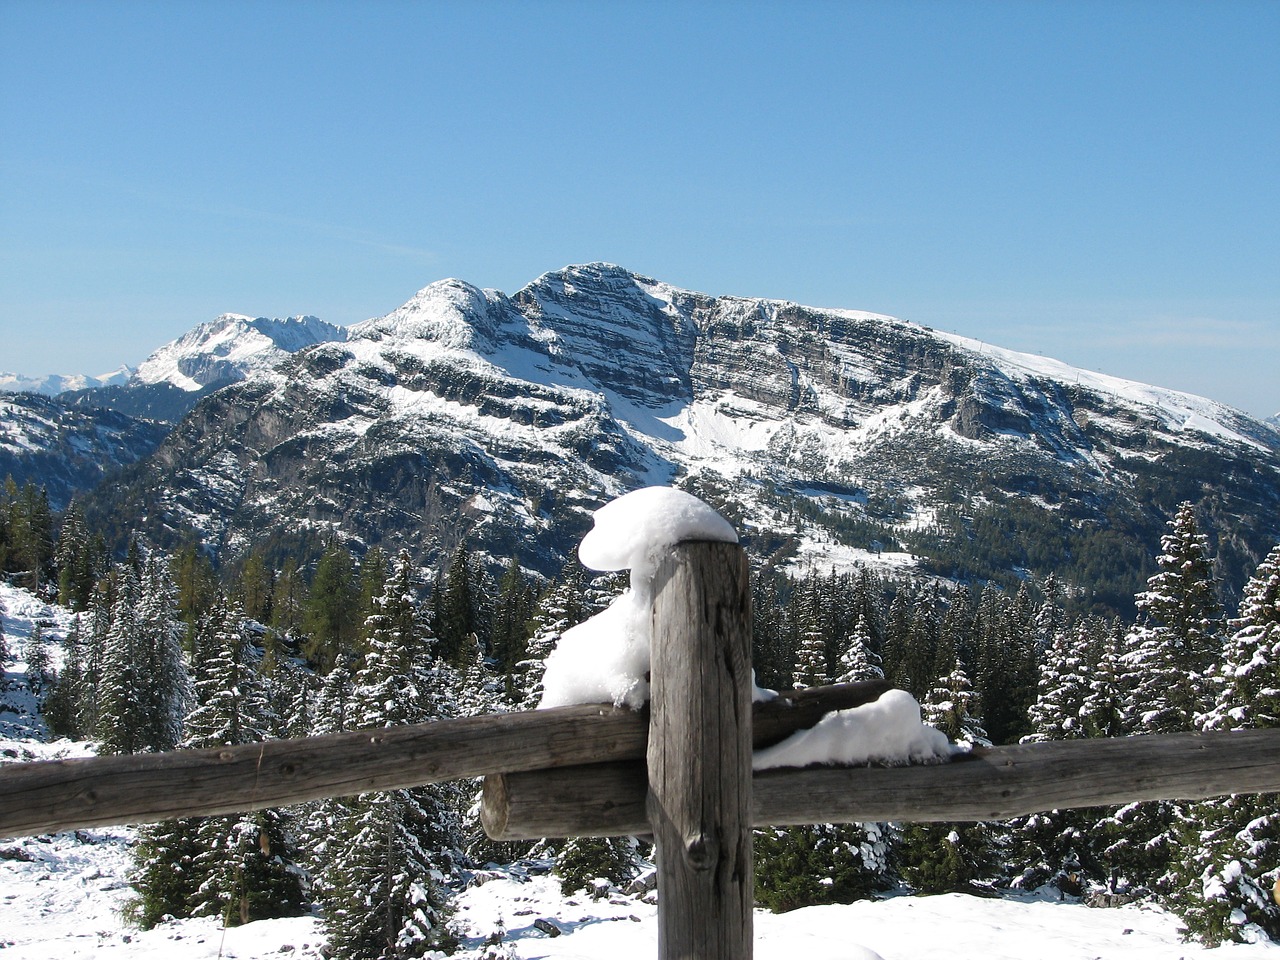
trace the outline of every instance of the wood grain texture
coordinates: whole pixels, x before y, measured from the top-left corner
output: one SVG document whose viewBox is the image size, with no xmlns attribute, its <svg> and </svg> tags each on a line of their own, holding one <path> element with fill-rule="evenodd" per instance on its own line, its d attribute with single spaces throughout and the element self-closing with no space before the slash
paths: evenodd
<svg viewBox="0 0 1280 960">
<path fill-rule="evenodd" d="M 1280 729 L 1187 734 L 1065 741 L 986 748 L 942 764 L 924 766 L 786 769 L 757 773 L 753 779 L 753 822 L 755 826 L 834 822 L 898 821 L 903 822 L 1001 820 L 1043 811 L 1164 799 L 1194 800 L 1234 793 L 1280 792 Z M 492 815 L 504 827 L 499 839 L 530 839 L 543 836 L 638 835 L 650 832 L 641 808 L 643 769 L 638 762 L 566 768 L 562 776 L 574 778 L 573 796 L 592 796 L 592 806 L 581 810 L 558 800 L 558 786 L 538 770 L 501 776 L 503 812 Z"/>
<path fill-rule="evenodd" d="M 657 850 L 658 897 L 662 905 L 658 918 L 658 953 L 660 960 L 750 960 L 752 953 L 753 868 L 751 834 L 751 622 L 749 576 L 745 554 L 737 544 L 695 542 L 678 545 L 660 564 L 654 584 L 647 812 Z"/>
<path fill-rule="evenodd" d="M 175 817 L 222 814 L 291 804 L 319 798 L 401 788 L 501 771 L 554 767 L 643 756 L 647 739 L 645 716 L 604 704 L 448 720 L 407 726 L 210 749 L 0 765 L 0 836 L 9 837 L 84 827 L 157 821 Z"/>
<path fill-rule="evenodd" d="M 403 727 L 203 750 L 0 765 L 0 838 L 125 823 L 152 822 L 179 816 L 214 815 L 487 774 L 644 758 L 648 737 L 648 714 L 601 704 L 443 721 Z M 758 745 L 765 745 L 813 723 L 828 710 L 873 701 L 889 685 L 877 682 L 788 691 L 776 700 L 756 705 Z"/>
</svg>

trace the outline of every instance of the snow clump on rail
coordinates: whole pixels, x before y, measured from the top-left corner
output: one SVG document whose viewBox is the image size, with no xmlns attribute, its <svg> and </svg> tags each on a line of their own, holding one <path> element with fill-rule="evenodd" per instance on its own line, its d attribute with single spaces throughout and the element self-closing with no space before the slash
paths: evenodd
<svg viewBox="0 0 1280 960">
<path fill-rule="evenodd" d="M 594 512 L 594 525 L 579 545 L 579 559 L 587 568 L 599 571 L 630 570 L 630 586 L 602 613 L 564 632 L 554 651 L 547 657 L 540 708 L 607 701 L 637 709 L 649 699 L 650 617 L 653 599 L 653 579 L 664 553 L 680 542 L 695 540 L 735 543 L 739 540 L 732 526 L 705 502 L 681 490 L 663 487 L 645 487 L 615 499 Z"/>
</svg>

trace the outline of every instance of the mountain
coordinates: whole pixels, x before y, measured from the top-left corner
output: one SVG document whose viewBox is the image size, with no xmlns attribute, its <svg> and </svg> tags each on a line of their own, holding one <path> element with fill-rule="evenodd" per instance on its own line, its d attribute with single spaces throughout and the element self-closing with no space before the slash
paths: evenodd
<svg viewBox="0 0 1280 960">
<path fill-rule="evenodd" d="M 102 407 L 137 417 L 176 422 L 201 398 L 226 385 L 276 365 L 296 351 L 318 343 L 344 340 L 346 329 L 310 316 L 277 319 L 224 314 L 191 330 L 156 350 L 135 370 L 125 369 L 129 376 L 104 379 L 65 377 L 47 379 L 48 388 L 39 391 L 59 395 L 66 401 L 81 407 Z"/>
<path fill-rule="evenodd" d="M 117 469 L 137 462 L 154 451 L 170 430 L 167 425 L 141 420 L 111 410 L 73 407 L 56 398 L 33 393 L 0 395 L 0 480 L 10 477 L 21 487 L 29 482 L 45 488 L 52 509 L 63 510 L 76 494 L 94 488 Z"/>
<path fill-rule="evenodd" d="M 270 369 L 294 352 L 317 343 L 343 340 L 347 336 L 344 329 L 309 315 L 283 319 L 253 318 L 236 314 L 223 314 L 212 321 L 200 324 L 181 337 L 159 348 L 140 365 L 132 379 L 134 385 L 168 384 L 188 392 L 197 392 L 209 387 L 239 380 L 261 370 Z"/>
<path fill-rule="evenodd" d="M 0 372 L 0 393 L 30 392 L 50 396 L 54 396 L 70 391 L 93 389 L 126 384 L 135 372 L 127 366 L 123 366 L 117 370 L 100 376 L 74 375 L 50 375 L 39 378 L 25 377 L 19 374 Z"/>
<path fill-rule="evenodd" d="M 1143 582 L 1165 521 L 1181 499 L 1195 500 L 1216 541 L 1223 579 L 1235 584 L 1280 537 L 1280 430 L 1218 403 L 999 349 L 882 315 L 688 291 L 605 264 L 586 264 L 548 273 L 511 296 L 453 279 L 432 283 L 396 311 L 351 327 L 346 338 L 309 346 L 201 400 L 154 453 L 96 499 L 100 518 L 135 518 L 160 544 L 180 542 L 194 530 L 212 554 L 228 559 L 264 538 L 282 549 L 302 549 L 336 535 L 355 546 L 407 547 L 426 565 L 440 565 L 459 544 L 485 552 L 497 566 L 513 553 L 529 568 L 550 576 L 565 562 L 602 501 L 641 484 L 678 482 L 712 502 L 741 530 L 761 562 L 802 570 L 861 561 L 902 564 L 917 574 L 1008 582 L 1054 570 L 1113 607 L 1126 605 Z"/>
</svg>

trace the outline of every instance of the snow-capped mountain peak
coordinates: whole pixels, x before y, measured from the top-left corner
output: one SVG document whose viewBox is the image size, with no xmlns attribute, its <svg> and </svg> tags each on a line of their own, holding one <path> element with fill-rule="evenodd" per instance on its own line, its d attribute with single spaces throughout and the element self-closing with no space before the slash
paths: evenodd
<svg viewBox="0 0 1280 960">
<path fill-rule="evenodd" d="M 125 364 L 116 370 L 96 376 L 80 374 L 50 375 L 42 377 L 28 377 L 17 373 L 0 372 L 0 393 L 29 392 L 52 396 L 69 391 L 91 389 L 126 384 L 136 372 Z"/>
<path fill-rule="evenodd" d="M 243 379 L 253 373 L 273 367 L 290 354 L 317 343 L 346 340 L 346 330 L 312 316 L 301 316 L 283 319 L 257 318 L 228 313 L 196 326 L 181 337 L 159 348 L 140 365 L 133 381 L 136 385 L 167 383 L 186 391 L 196 391 L 216 383 Z"/>
<path fill-rule="evenodd" d="M 409 301 L 385 316 L 364 321 L 349 327 L 348 334 L 350 340 L 423 340 L 435 342 L 446 348 L 462 350 L 475 348 L 477 336 L 485 337 L 492 332 L 482 323 L 487 314 L 487 298 L 484 291 L 463 281 L 450 278 L 432 283 L 417 292 Z"/>
</svg>

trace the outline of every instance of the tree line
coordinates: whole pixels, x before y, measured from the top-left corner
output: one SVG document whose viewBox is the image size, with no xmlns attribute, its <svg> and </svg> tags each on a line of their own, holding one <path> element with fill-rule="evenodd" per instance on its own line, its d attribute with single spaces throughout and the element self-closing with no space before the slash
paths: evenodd
<svg viewBox="0 0 1280 960">
<path fill-rule="evenodd" d="M 165 557 L 135 541 L 124 560 L 112 560 L 72 504 L 31 574 L 32 547 L 6 533 L 17 575 L 77 612 L 57 673 L 44 666 L 44 716 L 58 734 L 95 740 L 106 754 L 248 742 L 537 706 L 544 658 L 564 630 L 602 609 L 626 582 L 618 577 L 592 578 L 573 563 L 552 583 L 541 583 L 511 558 L 497 577 L 486 557 L 460 549 L 434 574 L 416 568 L 407 554 L 355 553 L 335 539 L 307 569 L 251 549 L 236 567 L 216 572 L 194 545 Z M 1257 567 L 1235 617 L 1227 617 L 1194 507 L 1186 502 L 1171 521 L 1131 622 L 1074 612 L 1073 588 L 1051 576 L 1010 593 L 990 583 L 957 586 L 931 579 L 888 579 L 865 568 L 788 576 L 764 569 L 755 577 L 754 659 L 760 684 L 780 688 L 884 676 L 919 699 L 925 719 L 960 743 L 995 743 L 1275 725 L 1280 714 L 1280 547 Z M 1101 810 L 1053 812 L 1002 824 L 833 824 L 757 830 L 757 900 L 775 909 L 854 899 L 902 884 L 921 891 L 972 890 L 982 885 L 1055 883 L 1066 895 L 1096 888 L 1116 897 L 1158 896 L 1184 917 L 1191 932 L 1210 942 L 1280 934 L 1280 914 L 1268 892 L 1280 873 L 1273 797 L 1246 797 L 1192 804 L 1161 802 Z M 467 789 L 439 785 L 230 817 L 200 818 L 145 828 L 138 850 L 136 918 L 147 925 L 169 916 L 216 914 L 233 923 L 322 905 L 338 957 L 401 957 L 447 946 L 447 890 L 469 865 L 528 856 L 529 847 L 484 840 Z M 602 876 L 619 883 L 636 869 L 635 841 L 584 839 L 540 846 L 572 891 Z M 4 507 L 39 518 L 39 497 L 7 489 Z"/>
</svg>

